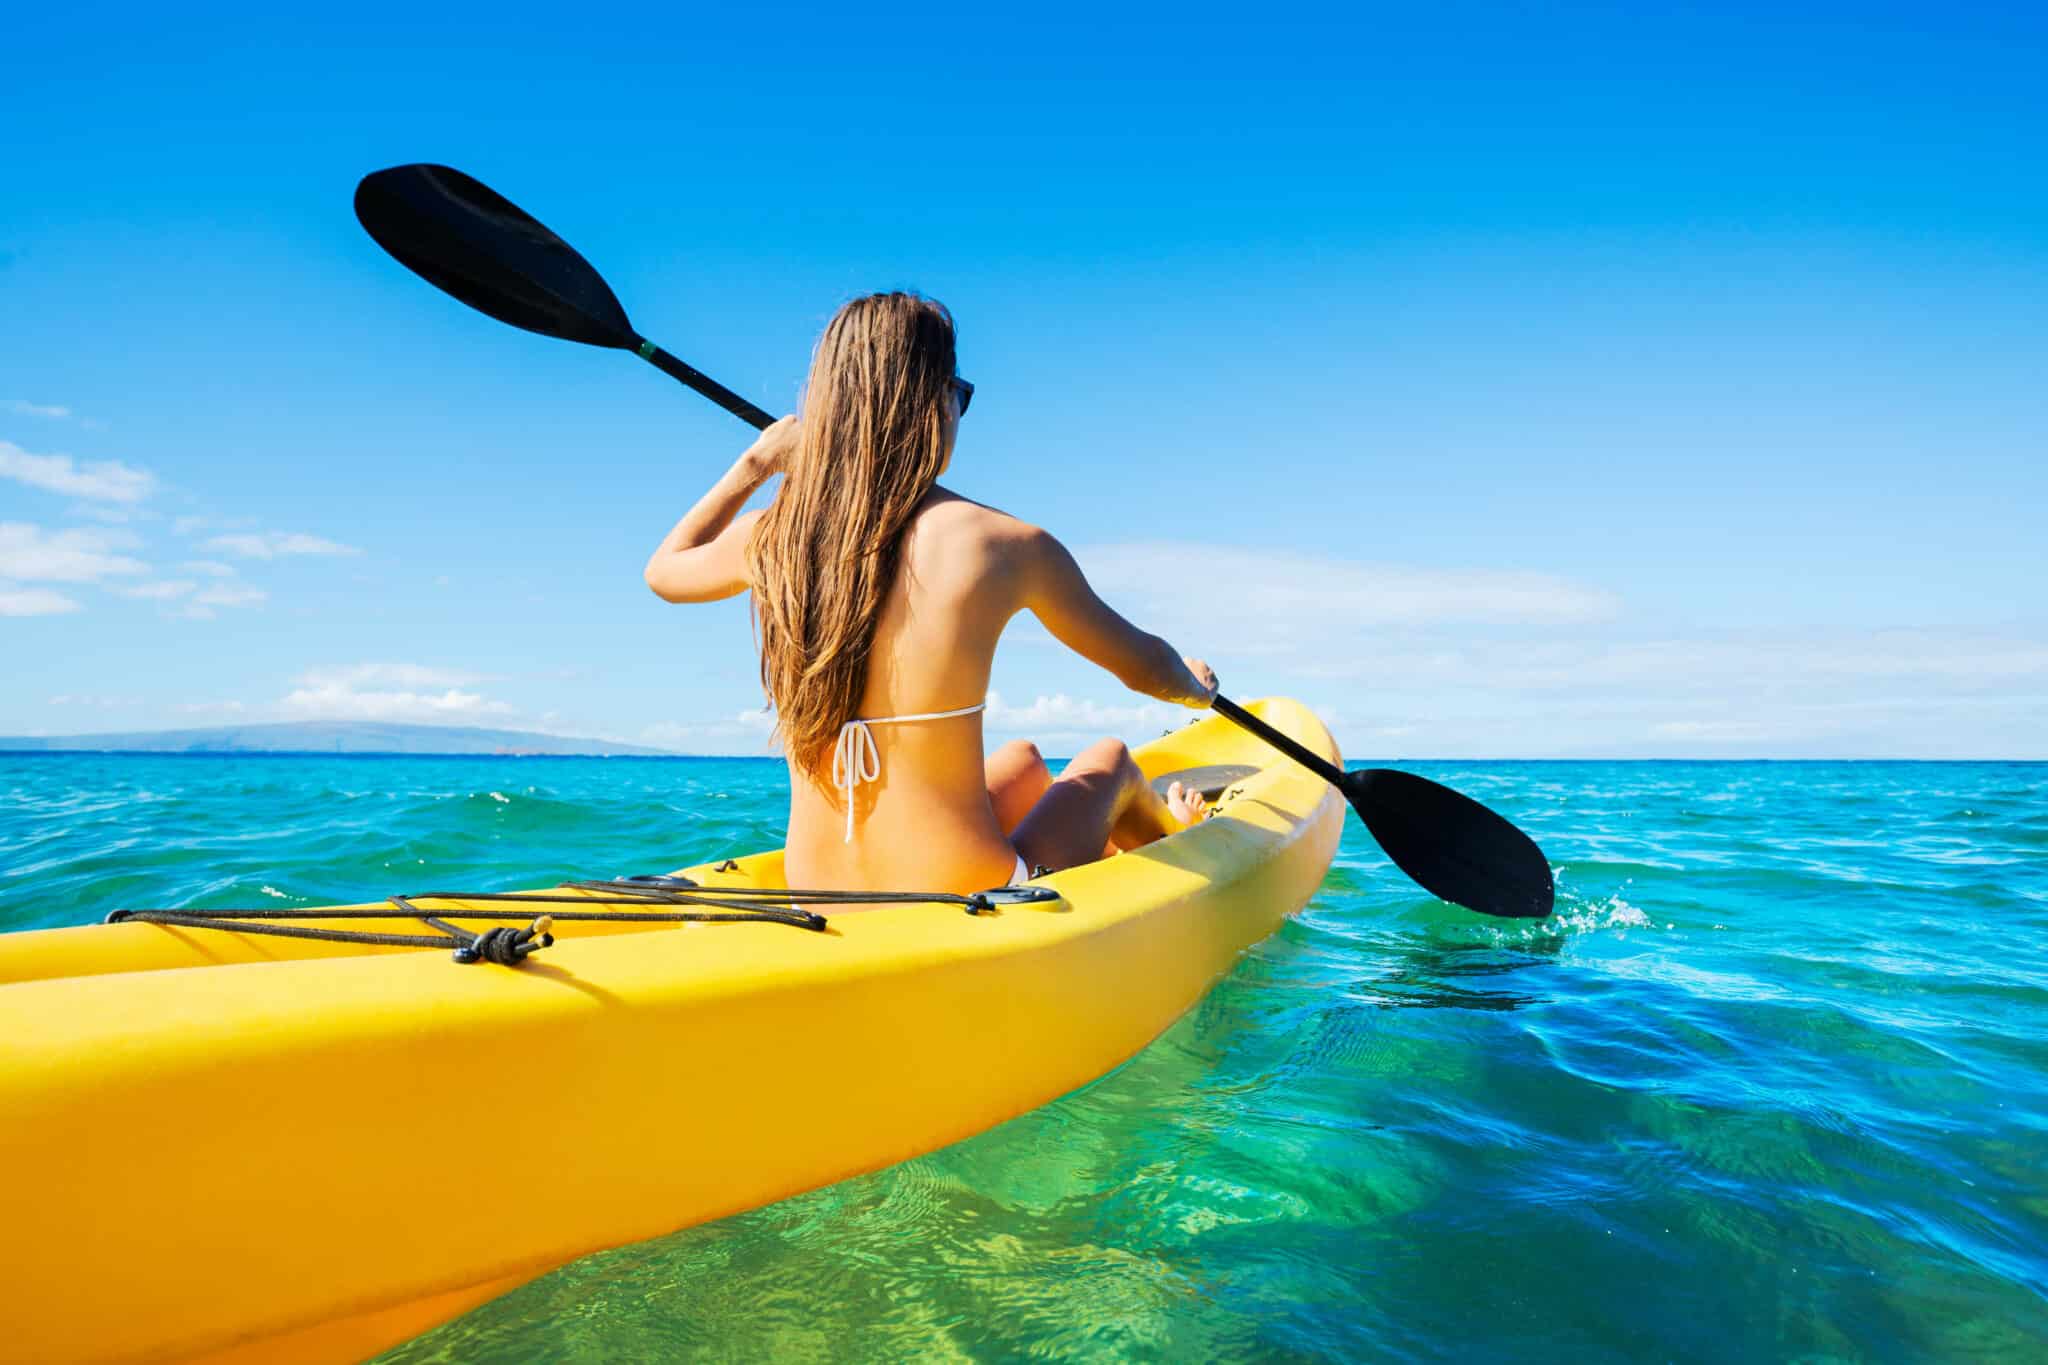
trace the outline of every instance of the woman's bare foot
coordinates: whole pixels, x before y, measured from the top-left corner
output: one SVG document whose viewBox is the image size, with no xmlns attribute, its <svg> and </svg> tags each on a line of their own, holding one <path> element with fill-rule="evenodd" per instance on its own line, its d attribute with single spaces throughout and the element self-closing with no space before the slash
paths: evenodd
<svg viewBox="0 0 2048 1365">
<path fill-rule="evenodd" d="M 1184 786 L 1180 781 L 1170 782 L 1166 797 L 1168 810 L 1183 828 L 1189 827 L 1205 818 L 1207 811 L 1207 803 L 1198 789 Z"/>
</svg>

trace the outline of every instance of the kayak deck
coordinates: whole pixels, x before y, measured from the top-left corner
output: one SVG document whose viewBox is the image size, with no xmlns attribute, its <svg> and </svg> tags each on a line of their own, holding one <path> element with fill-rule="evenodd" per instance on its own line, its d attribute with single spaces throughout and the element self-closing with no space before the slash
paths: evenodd
<svg viewBox="0 0 2048 1365">
<path fill-rule="evenodd" d="M 0 936 L 0 1164 L 75 1176 L 18 1183 L 4 1268 L 18 1304 L 12 1348 L 33 1359 L 166 1358 L 234 1350 L 233 1358 L 351 1359 L 390 1345 L 574 1257 L 720 1217 L 900 1161 L 981 1131 L 1097 1078 L 1148 1044 L 1317 888 L 1334 854 L 1345 807 L 1330 786 L 1213 716 L 1137 750 L 1147 774 L 1236 762 L 1260 769 L 1223 792 L 1214 819 L 1148 847 L 1039 879 L 1058 899 L 973 915 L 929 902 L 831 914 L 821 933 L 775 924 L 559 924 L 556 945 L 516 967 L 453 964 L 446 951 L 343 944 L 131 923 Z M 781 886 L 781 854 L 775 851 L 681 871 L 703 885 Z M 1334 761 L 1331 737 L 1306 707 L 1274 699 L 1254 707 L 1263 718 Z M 149 1267 L 123 1283 L 119 1313 L 104 1312 L 100 1279 L 107 1266 Z"/>
</svg>

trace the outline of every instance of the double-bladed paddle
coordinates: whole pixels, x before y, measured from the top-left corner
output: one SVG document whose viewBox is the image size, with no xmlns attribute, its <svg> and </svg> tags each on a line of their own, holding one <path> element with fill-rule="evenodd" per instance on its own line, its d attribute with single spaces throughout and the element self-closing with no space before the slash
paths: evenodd
<svg viewBox="0 0 2048 1365">
<path fill-rule="evenodd" d="M 591 265 L 555 233 L 474 178 L 446 166 L 411 163 L 366 175 L 355 192 L 355 213 L 370 236 L 403 265 L 469 306 L 524 330 L 592 345 L 631 351 L 759 429 L 771 424 L 773 417 L 636 333 L 611 289 Z M 1219 694 L 1213 709 L 1336 785 L 1397 867 L 1438 898 L 1496 917 L 1546 917 L 1554 904 L 1554 884 L 1547 860 L 1529 835 L 1478 802 L 1413 773 L 1383 768 L 1345 772 Z"/>
</svg>

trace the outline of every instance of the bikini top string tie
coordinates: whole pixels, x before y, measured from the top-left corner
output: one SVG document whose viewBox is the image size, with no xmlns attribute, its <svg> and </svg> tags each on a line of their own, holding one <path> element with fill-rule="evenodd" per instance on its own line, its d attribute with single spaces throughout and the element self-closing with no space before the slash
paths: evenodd
<svg viewBox="0 0 2048 1365">
<path fill-rule="evenodd" d="M 852 843 L 854 822 L 854 794 L 860 784 L 877 780 L 880 774 L 879 752 L 870 729 L 872 725 L 905 723 L 946 719 L 974 714 L 985 710 L 985 702 L 947 711 L 869 718 L 855 718 L 843 724 L 834 745 L 831 779 L 844 804 L 846 819 L 844 842 Z"/>
</svg>

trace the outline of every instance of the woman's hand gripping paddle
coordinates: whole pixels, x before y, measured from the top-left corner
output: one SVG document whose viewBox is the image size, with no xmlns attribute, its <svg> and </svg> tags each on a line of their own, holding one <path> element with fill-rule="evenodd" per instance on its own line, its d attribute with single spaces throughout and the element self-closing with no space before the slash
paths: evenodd
<svg viewBox="0 0 2048 1365">
<path fill-rule="evenodd" d="M 773 417 L 637 334 L 609 286 L 586 260 L 552 231 L 480 182 L 447 166 L 411 163 L 365 176 L 355 193 L 355 213 L 370 236 L 403 265 L 470 307 L 525 330 L 591 345 L 631 351 L 760 430 L 772 424 Z M 1213 709 L 1336 785 L 1396 866 L 1433 895 L 1487 915 L 1538 918 L 1551 913 L 1555 890 L 1547 861 L 1529 836 L 1481 804 L 1419 776 L 1389 768 L 1344 772 L 1219 694 Z"/>
</svg>

